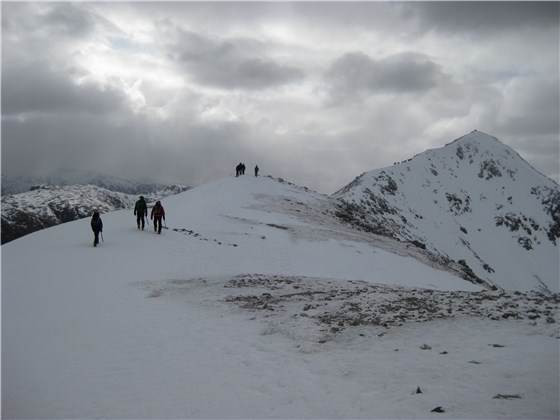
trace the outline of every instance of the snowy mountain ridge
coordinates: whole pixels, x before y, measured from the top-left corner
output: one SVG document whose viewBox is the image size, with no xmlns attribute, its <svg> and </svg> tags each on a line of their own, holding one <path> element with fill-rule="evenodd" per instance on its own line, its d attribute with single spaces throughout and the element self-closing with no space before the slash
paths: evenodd
<svg viewBox="0 0 560 420">
<path fill-rule="evenodd" d="M 332 196 L 342 203 L 342 217 L 355 226 L 416 244 L 434 254 L 459 263 L 478 277 L 491 284 L 508 289 L 538 289 L 558 292 L 558 241 L 560 237 L 560 189 L 557 183 L 538 172 L 513 150 L 494 137 L 476 130 L 440 148 L 428 150 L 393 166 L 364 173 Z"/>
<path fill-rule="evenodd" d="M 139 196 L 120 192 L 114 191 L 94 185 L 38 185 L 31 187 L 30 191 L 15 194 L 3 195 L 1 199 L 1 218 L 2 244 L 18 238 L 24 235 L 55 225 L 91 216 L 95 209 L 103 213 L 132 207 Z M 187 187 L 176 185 L 170 185 L 148 193 L 144 193 L 148 203 L 164 197 L 185 191 Z"/>
<path fill-rule="evenodd" d="M 180 184 L 172 184 L 156 183 L 145 180 L 135 181 L 114 176 L 90 171 L 85 172 L 71 169 L 65 169 L 55 174 L 42 176 L 20 176 L 10 177 L 2 176 L 2 195 L 22 193 L 42 185 L 60 186 L 83 185 L 93 185 L 113 191 L 129 194 L 143 194 L 160 192 L 167 189 L 172 190 L 176 193 L 187 190 L 190 187 Z"/>
</svg>

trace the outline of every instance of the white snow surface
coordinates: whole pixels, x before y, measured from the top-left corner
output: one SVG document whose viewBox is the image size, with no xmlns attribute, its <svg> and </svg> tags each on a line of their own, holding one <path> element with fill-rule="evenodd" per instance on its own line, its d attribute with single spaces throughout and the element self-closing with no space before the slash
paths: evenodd
<svg viewBox="0 0 560 420">
<path fill-rule="evenodd" d="M 559 227 L 560 186 L 552 180 L 541 174 L 509 147 L 490 135 L 476 130 L 440 148 L 428 150 L 393 166 L 371 171 L 363 174 L 332 196 L 357 205 L 369 212 L 370 222 L 391 226 L 396 237 L 405 240 L 418 240 L 426 245 L 428 249 L 457 261 L 464 260 L 477 276 L 501 288 L 520 290 L 543 289 L 558 293 L 560 287 L 558 238 L 552 239 L 548 236 L 556 216 L 557 231 Z M 382 200 L 396 213 L 391 214 L 386 211 L 379 213 L 372 212 L 372 196 Z"/>
<path fill-rule="evenodd" d="M 448 272 L 425 264 L 395 243 L 367 240 L 321 220 L 282 211 L 283 203 L 299 202 L 302 208 L 324 205 L 326 196 L 264 177 L 225 178 L 163 200 L 168 226 L 159 236 L 149 228 L 139 232 L 131 209 L 103 214 L 104 242 L 95 249 L 88 219 L 61 224 L 2 245 L 2 415 L 7 418 L 443 418 L 558 418 L 558 332 L 553 324 L 511 320 L 496 321 L 465 317 L 406 324 L 388 330 L 370 325 L 350 328 L 325 343 L 315 342 L 305 326 L 275 325 L 265 314 L 248 311 L 225 301 L 227 280 L 246 272 L 327 278 L 342 285 L 353 279 L 370 283 L 448 291 L 480 291 L 478 287 Z M 497 394 L 519 395 L 514 399 L 494 399 Z M 429 411 L 437 406 L 445 407 L 444 415 Z M 418 348 L 427 342 L 432 350 Z M 419 385 L 424 393 L 413 393 Z"/>
</svg>

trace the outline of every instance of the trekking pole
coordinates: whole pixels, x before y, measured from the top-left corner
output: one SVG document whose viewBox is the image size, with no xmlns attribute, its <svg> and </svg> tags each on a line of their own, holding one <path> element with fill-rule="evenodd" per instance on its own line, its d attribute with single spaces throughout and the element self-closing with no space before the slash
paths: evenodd
<svg viewBox="0 0 560 420">
<path fill-rule="evenodd" d="M 100 232 L 101 236 L 102 242 L 104 242 L 103 234 L 102 231 Z"/>
</svg>

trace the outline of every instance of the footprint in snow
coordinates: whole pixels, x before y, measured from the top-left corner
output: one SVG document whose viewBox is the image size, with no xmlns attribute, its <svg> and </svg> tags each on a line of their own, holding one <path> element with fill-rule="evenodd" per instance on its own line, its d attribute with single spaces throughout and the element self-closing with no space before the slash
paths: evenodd
<svg viewBox="0 0 560 420">
<path fill-rule="evenodd" d="M 517 394 L 496 394 L 497 395 L 493 396 L 493 399 L 520 399 L 522 398 L 521 395 Z"/>
<path fill-rule="evenodd" d="M 150 298 L 156 298 L 161 296 L 162 294 L 162 290 L 158 289 L 154 289 L 145 297 Z"/>
</svg>

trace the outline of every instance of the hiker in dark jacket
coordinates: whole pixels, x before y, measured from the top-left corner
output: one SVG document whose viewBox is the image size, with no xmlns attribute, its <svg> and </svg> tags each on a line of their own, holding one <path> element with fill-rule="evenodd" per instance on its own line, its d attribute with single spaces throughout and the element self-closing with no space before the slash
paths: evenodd
<svg viewBox="0 0 560 420">
<path fill-rule="evenodd" d="M 103 228 L 103 224 L 98 211 L 94 211 L 91 221 L 91 227 L 94 233 L 94 247 L 98 246 L 99 240 L 99 233 L 102 232 Z"/>
<path fill-rule="evenodd" d="M 147 205 L 143 196 L 140 196 L 139 200 L 135 203 L 134 213 L 137 217 L 137 225 L 139 230 L 140 228 L 144 231 L 145 223 L 144 217 L 148 218 L 147 217 L 148 213 L 147 209 Z"/>
<path fill-rule="evenodd" d="M 150 217 L 153 219 L 154 225 L 154 231 L 157 231 L 158 234 L 161 234 L 162 224 L 162 217 L 165 222 L 165 212 L 163 206 L 162 206 L 160 201 L 159 202 L 158 200 L 152 209 Z"/>
<path fill-rule="evenodd" d="M 241 175 L 244 175 L 245 173 L 245 166 L 242 162 L 241 164 Z"/>
<path fill-rule="evenodd" d="M 255 178 L 256 177 L 258 177 L 259 168 L 257 164 L 254 169 Z"/>
<path fill-rule="evenodd" d="M 236 177 L 238 177 L 240 175 L 241 171 L 241 163 L 239 163 L 236 167 Z"/>
</svg>

